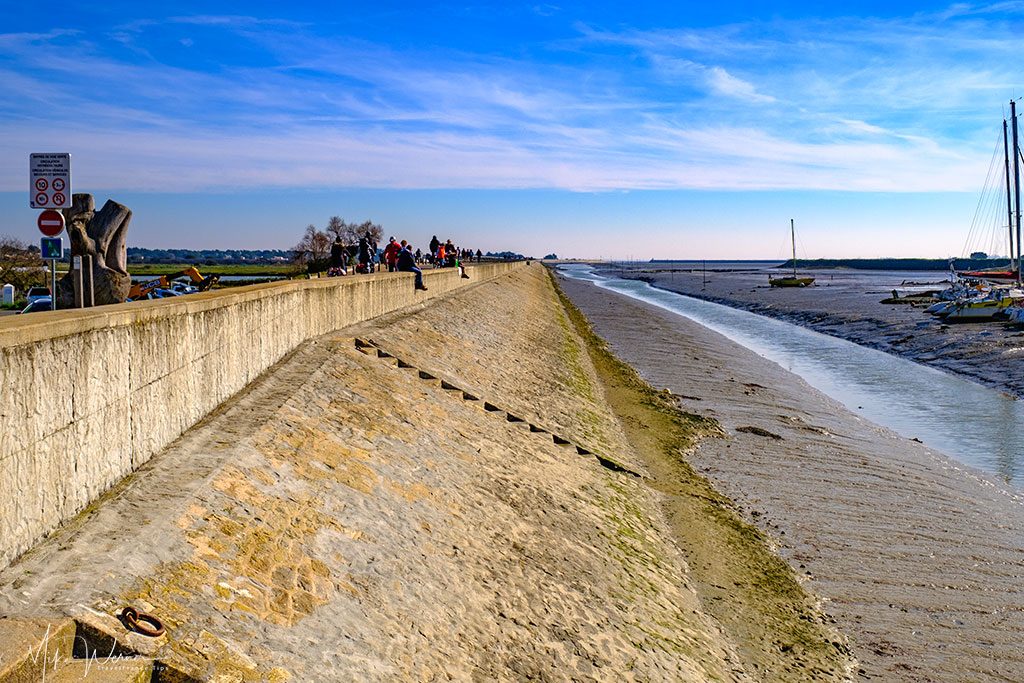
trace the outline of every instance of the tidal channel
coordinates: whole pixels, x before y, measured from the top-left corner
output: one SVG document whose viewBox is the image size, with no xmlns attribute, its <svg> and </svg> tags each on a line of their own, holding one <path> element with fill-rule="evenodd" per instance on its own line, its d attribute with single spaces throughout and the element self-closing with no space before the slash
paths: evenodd
<svg viewBox="0 0 1024 683">
<path fill-rule="evenodd" d="M 682 315 L 744 346 L 804 379 L 808 384 L 839 401 L 860 416 L 909 438 L 915 438 L 967 465 L 994 476 L 1018 488 L 1024 488 L 1024 403 L 1003 393 L 937 369 L 775 319 L 651 287 L 642 281 L 602 277 L 585 265 L 559 266 L 559 272 Z"/>
</svg>

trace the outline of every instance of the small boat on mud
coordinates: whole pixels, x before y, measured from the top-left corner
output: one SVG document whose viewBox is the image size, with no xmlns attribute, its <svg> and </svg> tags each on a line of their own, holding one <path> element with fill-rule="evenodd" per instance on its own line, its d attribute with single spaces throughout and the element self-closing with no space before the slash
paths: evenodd
<svg viewBox="0 0 1024 683">
<path fill-rule="evenodd" d="M 1014 325 L 1024 325 L 1024 306 L 1017 304 L 1007 308 L 1005 312 L 1007 322 Z"/>
<path fill-rule="evenodd" d="M 997 269 L 995 270 L 956 271 L 959 276 L 967 278 L 975 278 L 998 281 L 1011 281 L 1016 282 L 1018 279 L 1018 271 L 1014 269 L 1004 270 Z"/>
<path fill-rule="evenodd" d="M 937 295 L 939 301 L 928 307 L 925 311 L 950 322 L 979 322 L 1007 318 L 1013 308 L 1024 304 L 1024 289 L 1004 284 L 994 285 L 984 280 L 956 281 L 947 289 Z"/>
<path fill-rule="evenodd" d="M 769 276 L 769 284 L 773 287 L 805 287 L 811 285 L 816 279 L 812 277 L 798 277 L 796 264 L 797 266 L 795 243 L 795 228 L 793 219 L 791 219 L 792 265 L 793 263 L 793 272 L 792 276 L 773 277 Z"/>
<path fill-rule="evenodd" d="M 941 317 L 947 322 L 979 322 L 995 320 L 1006 317 L 1006 311 L 1018 300 L 1000 291 L 994 291 L 987 297 L 971 299 L 954 303 Z"/>
</svg>

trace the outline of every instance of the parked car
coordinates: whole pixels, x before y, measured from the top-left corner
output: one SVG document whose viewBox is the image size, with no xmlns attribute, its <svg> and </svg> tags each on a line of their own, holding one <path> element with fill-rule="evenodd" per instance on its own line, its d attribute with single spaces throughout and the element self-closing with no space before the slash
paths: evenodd
<svg viewBox="0 0 1024 683">
<path fill-rule="evenodd" d="M 35 286 L 29 288 L 26 299 L 29 304 L 44 298 L 50 299 L 51 295 L 49 287 Z"/>
<path fill-rule="evenodd" d="M 44 297 L 38 297 L 32 301 L 22 310 L 19 313 L 23 314 L 44 311 L 48 311 L 52 309 L 52 298 L 48 295 Z"/>
</svg>

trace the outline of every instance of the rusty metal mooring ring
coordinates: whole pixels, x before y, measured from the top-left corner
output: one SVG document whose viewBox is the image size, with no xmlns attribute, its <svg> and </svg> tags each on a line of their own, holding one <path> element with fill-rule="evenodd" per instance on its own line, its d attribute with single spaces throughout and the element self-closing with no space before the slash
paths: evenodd
<svg viewBox="0 0 1024 683">
<path fill-rule="evenodd" d="M 159 637 L 165 633 L 165 629 L 161 621 L 156 617 L 140 612 L 130 606 L 124 608 L 121 614 L 122 618 L 130 630 L 149 637 Z"/>
</svg>

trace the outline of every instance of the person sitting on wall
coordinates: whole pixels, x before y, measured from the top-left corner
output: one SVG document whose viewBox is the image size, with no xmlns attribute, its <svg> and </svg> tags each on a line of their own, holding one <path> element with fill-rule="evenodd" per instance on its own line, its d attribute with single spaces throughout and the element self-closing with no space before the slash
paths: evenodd
<svg viewBox="0 0 1024 683">
<path fill-rule="evenodd" d="M 413 272 L 415 275 L 415 289 L 425 291 L 428 289 L 423 283 L 422 270 L 416 266 L 415 257 L 410 247 L 404 239 L 401 243 L 401 248 L 398 254 L 397 267 L 398 271 L 403 272 Z"/>
</svg>

